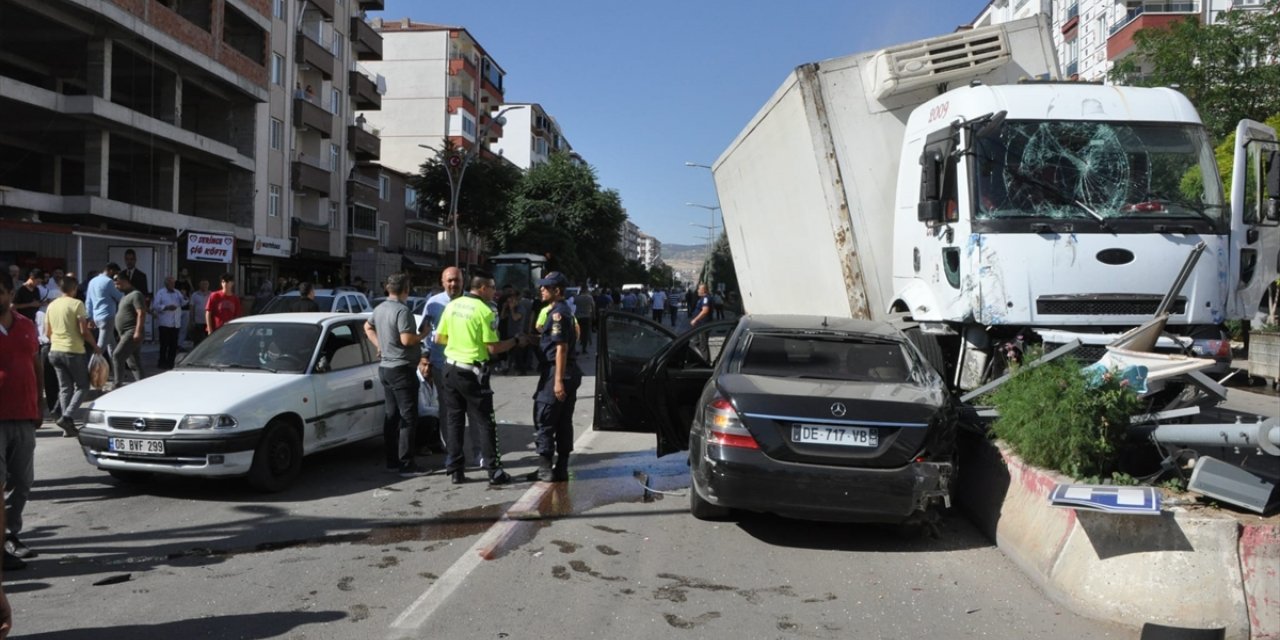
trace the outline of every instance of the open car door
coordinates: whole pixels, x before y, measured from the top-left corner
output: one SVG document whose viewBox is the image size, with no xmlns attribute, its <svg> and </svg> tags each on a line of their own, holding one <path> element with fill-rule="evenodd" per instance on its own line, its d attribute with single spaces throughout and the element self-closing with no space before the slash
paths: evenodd
<svg viewBox="0 0 1280 640">
<path fill-rule="evenodd" d="M 641 372 L 662 350 L 676 340 L 676 334 L 664 326 L 630 313 L 606 311 L 599 317 L 595 402 L 593 430 L 604 431 L 657 432 L 656 417 L 647 403 L 641 382 Z"/>
<path fill-rule="evenodd" d="M 703 390 L 713 374 L 729 336 L 738 324 L 737 320 L 706 323 L 682 335 L 657 354 L 641 373 L 641 385 L 646 405 L 654 415 L 652 419 L 656 425 L 658 457 L 688 449 L 689 433 Z"/>
<path fill-rule="evenodd" d="M 666 327 L 634 314 L 606 311 L 600 319 L 595 408 L 593 429 L 599 431 L 626 431 L 658 434 L 658 456 L 686 449 L 689 429 L 697 400 L 717 361 L 726 337 L 736 324 L 734 320 L 710 323 L 679 336 Z"/>
</svg>

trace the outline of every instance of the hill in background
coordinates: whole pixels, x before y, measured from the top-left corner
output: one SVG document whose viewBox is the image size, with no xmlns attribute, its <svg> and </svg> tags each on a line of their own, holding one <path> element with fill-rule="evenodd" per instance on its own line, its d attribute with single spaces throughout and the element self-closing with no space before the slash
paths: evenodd
<svg viewBox="0 0 1280 640">
<path fill-rule="evenodd" d="M 700 270 L 707 254 L 707 244 L 692 245 L 670 244 L 664 243 L 661 248 L 661 257 L 663 262 L 679 273 L 686 279 L 691 281 L 696 279 L 696 275 Z"/>
</svg>

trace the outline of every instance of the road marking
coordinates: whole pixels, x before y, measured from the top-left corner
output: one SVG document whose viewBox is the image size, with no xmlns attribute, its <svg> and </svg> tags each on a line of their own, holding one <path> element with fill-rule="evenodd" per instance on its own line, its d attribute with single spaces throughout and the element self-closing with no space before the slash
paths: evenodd
<svg viewBox="0 0 1280 640">
<path fill-rule="evenodd" d="M 406 638 L 405 632 L 419 631 L 435 612 L 482 562 L 493 557 L 494 553 L 511 537 L 517 528 L 527 523 L 527 515 L 543 498 L 552 487 L 551 483 L 537 482 L 501 516 L 499 520 L 405 610 L 390 625 L 392 631 L 387 638 Z M 585 448 L 596 435 L 596 431 L 586 431 L 574 444 L 574 450 Z"/>
</svg>

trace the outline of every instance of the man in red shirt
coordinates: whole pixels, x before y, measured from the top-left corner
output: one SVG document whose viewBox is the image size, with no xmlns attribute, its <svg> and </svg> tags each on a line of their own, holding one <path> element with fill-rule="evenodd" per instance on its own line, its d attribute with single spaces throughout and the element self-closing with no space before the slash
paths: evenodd
<svg viewBox="0 0 1280 640">
<path fill-rule="evenodd" d="M 223 325 L 241 315 L 241 303 L 234 291 L 235 287 L 234 276 L 230 273 L 226 273 L 221 276 L 221 289 L 211 294 L 208 299 L 206 306 L 206 325 L 210 334 Z"/>
<path fill-rule="evenodd" d="M 6 539 L 4 544 L 3 569 L 12 570 L 26 567 L 22 558 L 36 555 L 17 538 L 22 526 L 22 514 L 34 480 L 35 432 L 44 417 L 39 403 L 43 395 L 43 369 L 35 324 L 12 308 L 13 293 L 7 282 L 0 282 L 0 398 L 4 399 L 0 404 L 0 493 L 9 493 L 5 506 Z"/>
</svg>

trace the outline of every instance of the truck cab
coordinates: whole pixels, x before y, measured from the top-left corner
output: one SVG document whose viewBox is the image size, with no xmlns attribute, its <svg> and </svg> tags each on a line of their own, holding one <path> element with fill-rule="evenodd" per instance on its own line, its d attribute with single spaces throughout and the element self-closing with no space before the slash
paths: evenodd
<svg viewBox="0 0 1280 640">
<path fill-rule="evenodd" d="M 939 334 L 961 337 L 957 378 L 963 388 L 977 385 L 995 342 L 1014 339 L 1028 327 L 1050 343 L 1077 339 L 1098 349 L 1154 314 L 1186 256 L 1202 241 L 1207 248 L 1171 307 L 1165 348 L 1174 351 L 1200 346 L 1204 356 L 1231 355 L 1218 327 L 1228 318 L 1242 318 L 1250 300 L 1255 307 L 1275 273 L 1280 234 L 1259 199 L 1236 198 L 1234 208 L 1224 200 L 1212 143 L 1191 103 L 1175 90 L 1040 82 L 1005 86 L 976 85 L 952 90 L 918 107 L 907 122 L 897 186 L 893 261 L 894 307 Z M 1275 133 L 1257 122 L 1241 137 L 1254 147 L 1255 176 L 1267 145 L 1275 146 Z"/>
</svg>

